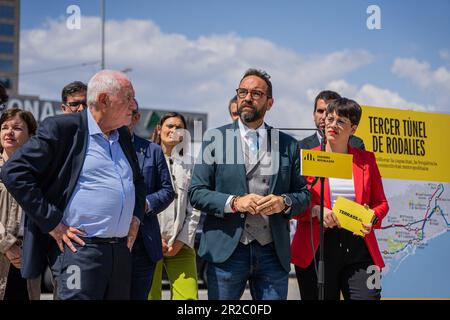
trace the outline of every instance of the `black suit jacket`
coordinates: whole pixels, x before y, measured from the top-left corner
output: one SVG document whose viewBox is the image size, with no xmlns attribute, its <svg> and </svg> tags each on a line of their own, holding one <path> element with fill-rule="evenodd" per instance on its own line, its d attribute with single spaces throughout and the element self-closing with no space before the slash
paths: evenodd
<svg viewBox="0 0 450 320">
<path fill-rule="evenodd" d="M 28 142 L 15 152 L 11 158 L 3 167 L 1 171 L 1 178 L 8 190 L 20 205 L 26 214 L 24 236 L 24 242 L 21 273 L 24 278 L 34 278 L 42 274 L 48 264 L 52 265 L 58 253 L 56 242 L 48 233 L 56 227 L 62 219 L 64 211 L 77 183 L 85 159 L 88 137 L 87 110 L 81 113 L 61 115 L 45 119 L 41 124 L 36 135 L 30 138 Z M 128 128 L 122 126 L 119 130 L 119 142 L 132 168 L 136 197 L 134 213 L 142 222 L 144 213 L 145 201 L 145 187 L 131 139 Z"/>
<path fill-rule="evenodd" d="M 314 134 L 305 138 L 299 142 L 300 148 L 301 149 L 311 149 L 320 145 L 320 142 L 318 138 L 316 133 L 314 133 Z M 349 140 L 349 142 L 350 146 L 363 150 L 365 150 L 364 141 L 360 138 L 355 136 L 351 136 Z"/>
</svg>

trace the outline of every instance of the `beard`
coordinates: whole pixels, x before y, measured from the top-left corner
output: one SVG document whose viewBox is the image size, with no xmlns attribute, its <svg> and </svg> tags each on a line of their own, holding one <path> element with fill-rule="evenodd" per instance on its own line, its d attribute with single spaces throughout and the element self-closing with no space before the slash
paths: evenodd
<svg viewBox="0 0 450 320">
<path fill-rule="evenodd" d="M 263 119 L 266 111 L 267 104 L 265 104 L 263 108 L 262 108 L 258 111 L 256 107 L 255 106 L 244 101 L 238 108 L 238 110 L 237 110 L 241 120 L 245 123 L 249 123 L 254 122 L 258 120 Z M 246 109 L 244 111 L 244 108 L 248 108 Z M 248 109 L 251 108 L 251 110 Z"/>
</svg>

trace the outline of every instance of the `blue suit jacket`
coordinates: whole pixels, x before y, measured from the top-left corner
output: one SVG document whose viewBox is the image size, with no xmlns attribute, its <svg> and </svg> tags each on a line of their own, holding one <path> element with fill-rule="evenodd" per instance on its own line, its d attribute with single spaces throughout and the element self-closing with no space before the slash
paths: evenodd
<svg viewBox="0 0 450 320">
<path fill-rule="evenodd" d="M 189 194 L 193 207 L 207 213 L 203 227 L 203 232 L 198 253 L 205 260 L 216 263 L 222 263 L 230 257 L 239 243 L 246 217 L 245 213 L 224 213 L 226 201 L 230 195 L 244 195 L 249 193 L 246 175 L 246 168 L 242 161 L 238 162 L 240 156 L 242 160 L 242 150 L 238 122 L 231 124 L 216 129 L 216 133 L 222 136 L 223 143 L 212 143 L 204 140 L 201 153 L 205 155 L 203 163 L 197 163 L 194 168 Z M 286 193 L 293 201 L 290 214 L 279 213 L 268 216 L 275 248 L 279 259 L 286 271 L 290 271 L 290 235 L 289 222 L 290 218 L 302 212 L 309 206 L 310 196 L 305 179 L 300 174 L 300 162 L 298 142 L 292 137 L 280 131 L 278 141 L 271 141 L 271 130 L 276 130 L 269 127 L 268 134 L 269 150 L 279 149 L 279 166 L 277 174 L 272 175 L 269 180 L 269 194 L 281 195 Z M 234 154 L 234 164 L 226 164 L 226 157 Z M 222 141 L 219 136 L 213 141 Z M 235 141 L 227 141 L 231 138 Z"/>
<path fill-rule="evenodd" d="M 53 264 L 59 252 L 56 242 L 48 233 L 56 227 L 62 219 L 64 211 L 77 183 L 85 159 L 88 137 L 87 110 L 81 113 L 66 114 L 48 118 L 41 123 L 35 136 L 31 137 L 29 141 L 14 153 L 10 160 L 4 165 L 1 171 L 1 178 L 9 191 L 26 213 L 25 219 L 24 242 L 21 273 L 24 278 L 35 278 L 42 274 L 48 264 Z M 143 217 L 145 201 L 145 186 L 127 127 L 123 127 L 119 130 L 119 142 L 126 157 L 132 168 L 136 197 L 135 202 L 134 215 L 142 221 Z"/>
<path fill-rule="evenodd" d="M 168 207 L 173 200 L 175 195 L 172 184 L 169 170 L 164 155 L 160 146 L 147 140 L 134 135 L 133 143 L 138 158 L 140 171 L 144 177 L 146 188 L 146 199 L 148 200 L 151 210 L 144 215 L 144 219 L 141 223 L 138 236 L 142 239 L 147 252 L 152 261 L 156 262 L 162 258 L 162 247 L 159 223 L 156 215 Z"/>
</svg>

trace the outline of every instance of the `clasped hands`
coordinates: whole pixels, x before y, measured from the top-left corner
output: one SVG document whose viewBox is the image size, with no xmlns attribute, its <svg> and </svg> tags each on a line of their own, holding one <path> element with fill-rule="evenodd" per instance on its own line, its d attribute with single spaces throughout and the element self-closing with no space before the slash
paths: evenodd
<svg viewBox="0 0 450 320">
<path fill-rule="evenodd" d="M 244 196 L 238 196 L 234 201 L 234 205 L 235 209 L 239 212 L 247 212 L 253 215 L 257 214 L 266 215 L 270 215 L 284 211 L 285 206 L 283 197 L 271 194 L 266 196 L 257 195 L 257 194 L 252 193 Z"/>
<path fill-rule="evenodd" d="M 336 226 L 339 228 L 341 228 L 339 221 L 333 211 L 329 209 L 324 207 L 323 224 L 325 228 L 333 228 Z M 372 229 L 372 223 L 366 224 L 362 223 L 362 227 L 361 232 L 366 235 L 370 233 Z M 319 205 L 315 205 L 311 210 L 312 216 L 315 217 L 320 218 L 320 207 Z M 367 207 L 369 206 L 365 205 L 363 206 Z M 355 234 L 353 235 L 359 235 L 357 234 L 353 233 Z"/>
</svg>

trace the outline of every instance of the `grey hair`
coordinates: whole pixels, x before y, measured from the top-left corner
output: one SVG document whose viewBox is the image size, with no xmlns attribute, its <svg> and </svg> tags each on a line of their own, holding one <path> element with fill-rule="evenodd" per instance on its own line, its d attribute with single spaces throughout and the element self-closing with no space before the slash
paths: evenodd
<svg viewBox="0 0 450 320">
<path fill-rule="evenodd" d="M 112 70 L 103 70 L 96 73 L 89 81 L 87 87 L 87 106 L 94 106 L 97 102 L 99 94 L 103 93 L 107 93 L 113 95 L 118 93 L 122 88 L 122 84 L 120 80 L 124 80 L 130 82 L 128 78 L 124 73 Z"/>
</svg>

